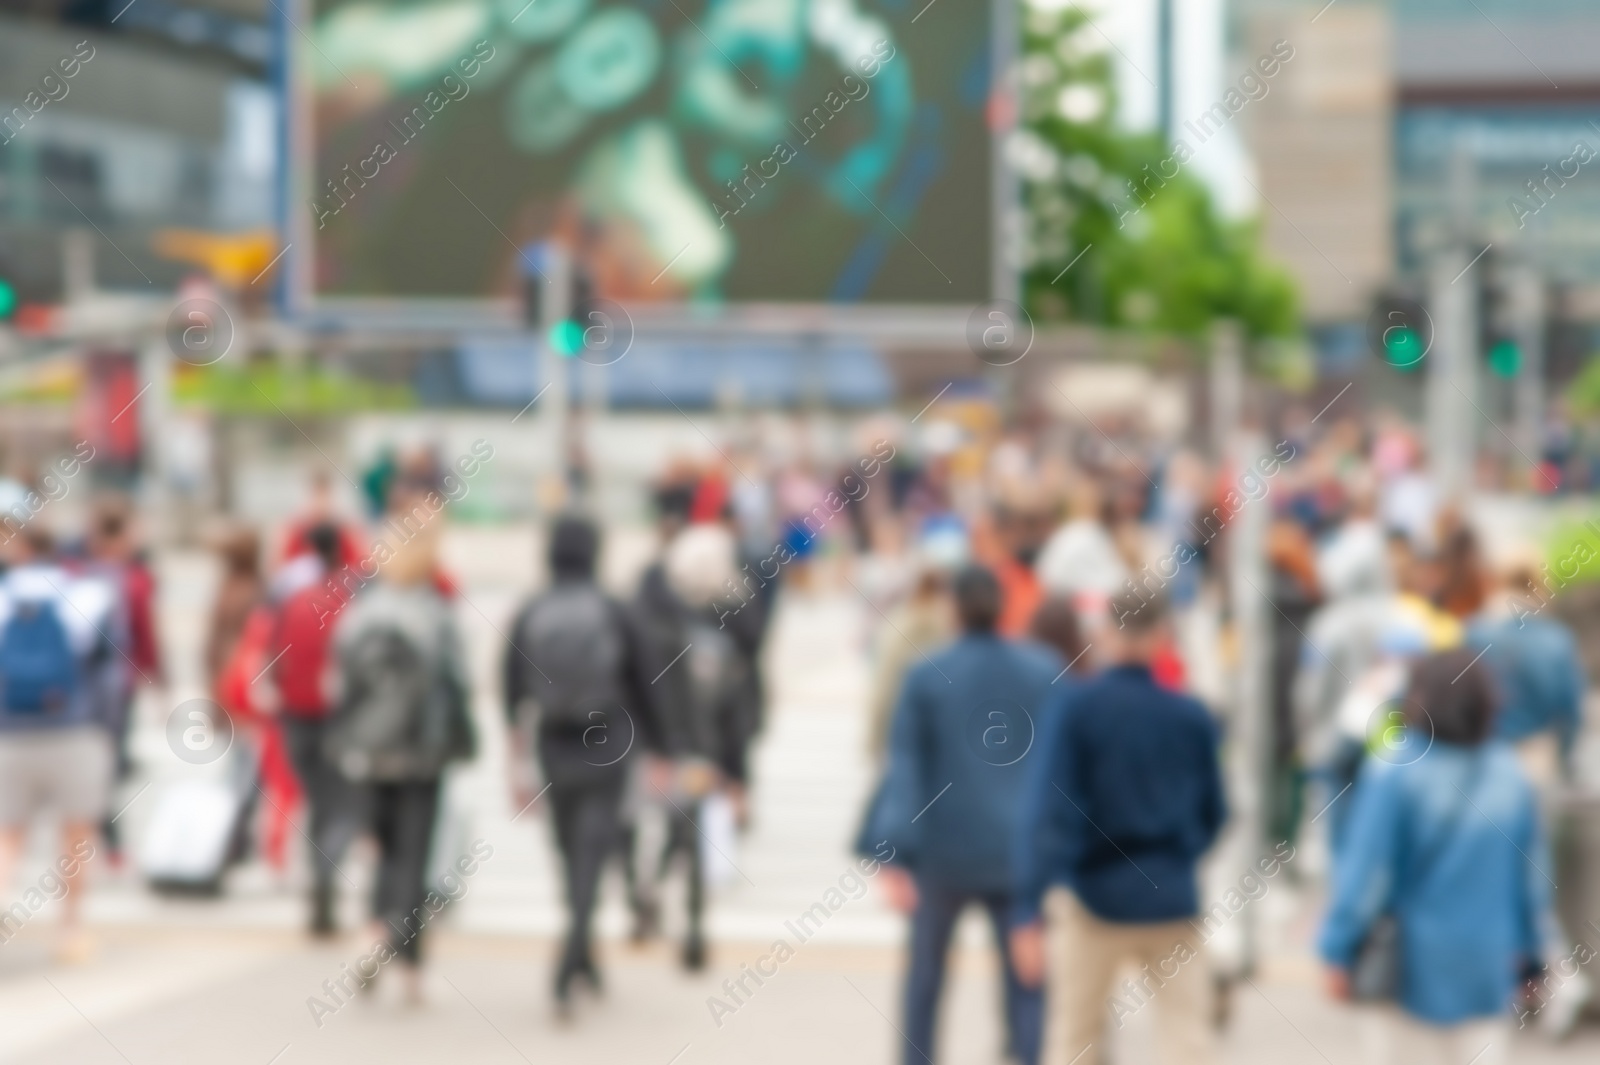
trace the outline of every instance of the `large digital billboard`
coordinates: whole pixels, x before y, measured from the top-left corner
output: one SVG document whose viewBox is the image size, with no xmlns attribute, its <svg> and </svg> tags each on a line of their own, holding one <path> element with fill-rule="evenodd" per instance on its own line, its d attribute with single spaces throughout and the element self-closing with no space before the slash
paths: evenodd
<svg viewBox="0 0 1600 1065">
<path fill-rule="evenodd" d="M 302 293 L 319 302 L 509 297 L 518 288 L 518 248 L 552 236 L 576 250 L 601 295 L 620 300 L 671 303 L 968 303 L 992 296 L 994 203 L 991 127 L 995 114 L 990 5 L 969 0 L 353 0 L 307 0 L 292 31 L 298 177 L 288 198 L 289 224 L 300 241 Z"/>
</svg>

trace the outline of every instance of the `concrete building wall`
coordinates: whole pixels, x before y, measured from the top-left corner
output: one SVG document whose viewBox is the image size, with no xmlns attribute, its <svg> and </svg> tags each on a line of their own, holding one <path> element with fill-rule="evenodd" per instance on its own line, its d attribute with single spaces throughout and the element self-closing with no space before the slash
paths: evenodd
<svg viewBox="0 0 1600 1065">
<path fill-rule="evenodd" d="M 1272 93 L 1251 108 L 1246 126 L 1247 143 L 1257 169 L 1265 243 L 1270 255 L 1285 263 L 1301 286 L 1306 316 L 1312 323 L 1364 318 L 1372 293 L 1389 279 L 1394 261 L 1392 133 L 1395 94 L 1392 26 L 1386 5 L 1343 0 L 1312 20 L 1321 4 L 1283 5 L 1245 15 L 1240 45 L 1249 56 L 1268 52 L 1275 41 L 1287 40 L 1295 53 L 1278 76 Z"/>
</svg>

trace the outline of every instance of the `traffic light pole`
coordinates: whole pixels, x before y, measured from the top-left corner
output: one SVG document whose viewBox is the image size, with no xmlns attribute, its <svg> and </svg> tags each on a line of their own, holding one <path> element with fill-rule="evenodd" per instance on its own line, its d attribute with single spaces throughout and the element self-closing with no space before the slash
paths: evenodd
<svg viewBox="0 0 1600 1065">
<path fill-rule="evenodd" d="M 570 316 L 573 302 L 573 264 L 569 251 L 558 242 L 546 240 L 525 246 L 521 252 L 525 320 L 533 334 L 536 355 L 533 387 L 536 401 L 542 400 L 536 419 L 553 461 L 553 469 L 535 504 L 563 507 L 568 501 L 568 403 L 569 389 L 567 359 L 558 351 L 555 336 L 558 326 Z"/>
<path fill-rule="evenodd" d="M 543 268 L 547 280 L 540 306 L 539 337 L 540 364 L 544 369 L 545 385 L 549 390 L 543 405 L 543 419 L 555 464 L 555 477 L 560 486 L 559 498 L 563 506 L 569 502 L 568 466 L 569 400 L 568 360 L 557 350 L 553 338 L 556 328 L 570 316 L 572 299 L 572 260 L 566 248 L 554 241 L 544 243 Z"/>
<path fill-rule="evenodd" d="M 1545 415 L 1544 376 L 1545 348 L 1544 324 L 1546 311 L 1544 284 L 1536 268 L 1525 264 L 1515 269 L 1510 280 L 1509 304 L 1512 334 L 1520 354 L 1514 388 L 1515 440 L 1529 462 L 1538 463 L 1542 444 L 1542 426 Z M 1537 487 L 1540 478 L 1537 468 L 1529 471 L 1530 485 Z"/>
<path fill-rule="evenodd" d="M 170 431 L 172 363 L 176 357 L 163 333 L 151 332 L 144 336 L 138 348 L 138 375 L 144 382 L 134 411 L 140 421 L 141 467 L 139 485 L 139 499 L 152 542 L 168 544 L 177 532 L 170 509 L 169 476 L 169 459 L 166 442 Z"/>
<path fill-rule="evenodd" d="M 1463 246 L 1453 246 L 1435 259 L 1429 277 L 1429 304 L 1434 322 L 1433 346 L 1427 357 L 1426 421 L 1430 464 L 1444 500 L 1458 500 L 1470 492 L 1475 472 L 1478 407 L 1477 394 L 1479 351 L 1477 301 L 1478 286 L 1466 274 L 1472 259 Z"/>
</svg>

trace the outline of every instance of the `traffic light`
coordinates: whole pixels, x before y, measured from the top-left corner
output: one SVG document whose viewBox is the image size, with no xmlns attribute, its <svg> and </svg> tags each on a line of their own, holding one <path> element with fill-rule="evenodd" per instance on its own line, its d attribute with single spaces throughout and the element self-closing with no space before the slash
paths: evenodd
<svg viewBox="0 0 1600 1065">
<path fill-rule="evenodd" d="M 1367 337 L 1369 349 L 1379 358 L 1399 372 L 1410 373 L 1421 367 L 1433 344 L 1434 326 L 1427 309 L 1415 300 L 1397 293 L 1389 293 L 1379 297 L 1367 321 Z"/>
<path fill-rule="evenodd" d="M 1472 269 L 1472 279 L 1477 288 L 1478 338 L 1479 351 L 1483 353 L 1491 372 L 1502 377 L 1514 375 L 1517 358 L 1515 342 L 1509 331 L 1507 294 L 1503 282 L 1503 265 L 1495 253 L 1489 251 L 1479 257 Z M 1503 367 L 1510 365 L 1511 373 L 1502 372 Z"/>
<path fill-rule="evenodd" d="M 1503 378 L 1514 378 L 1522 366 L 1522 353 L 1519 344 L 1509 336 L 1494 340 L 1488 351 L 1488 365 L 1492 373 Z"/>
<path fill-rule="evenodd" d="M 7 257 L 0 257 L 0 323 L 12 320 L 16 313 L 20 302 L 16 276 Z"/>
<path fill-rule="evenodd" d="M 573 317 L 566 317 L 552 324 L 549 328 L 546 339 L 552 351 L 563 358 L 571 358 L 583 347 L 583 328 Z"/>
<path fill-rule="evenodd" d="M 1420 332 L 1411 325 L 1397 324 L 1386 328 L 1384 336 L 1384 348 L 1390 362 L 1398 368 L 1409 371 L 1420 363 L 1424 350 L 1424 344 Z"/>
<path fill-rule="evenodd" d="M 560 245 L 545 241 L 531 244 L 522 249 L 521 262 L 522 266 L 524 319 L 528 326 L 542 334 L 551 351 L 564 358 L 574 357 L 585 347 L 585 322 L 593 303 L 593 284 L 586 270 Z"/>
</svg>

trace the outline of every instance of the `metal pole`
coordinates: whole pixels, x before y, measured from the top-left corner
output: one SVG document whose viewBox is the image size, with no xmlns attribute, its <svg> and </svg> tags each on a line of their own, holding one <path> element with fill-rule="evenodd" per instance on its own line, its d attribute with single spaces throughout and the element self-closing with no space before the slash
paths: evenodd
<svg viewBox="0 0 1600 1065">
<path fill-rule="evenodd" d="M 163 544 L 169 542 L 173 529 L 169 513 L 168 468 L 164 435 L 170 418 L 171 364 L 174 357 L 163 332 L 152 332 L 144 337 L 138 352 L 139 376 L 145 383 L 136 407 L 140 422 L 142 473 L 139 491 L 151 543 Z"/>
<path fill-rule="evenodd" d="M 1211 337 L 1210 380 L 1210 411 L 1213 454 L 1219 459 L 1228 457 L 1239 425 L 1243 402 L 1242 336 L 1238 322 L 1230 320 L 1220 320 L 1214 324 Z"/>
<path fill-rule="evenodd" d="M 1470 275 L 1464 276 L 1472 259 L 1463 247 L 1455 246 L 1441 254 L 1433 263 L 1429 278 L 1429 304 L 1435 330 L 1432 348 L 1428 353 L 1427 424 L 1430 463 L 1445 499 L 1458 499 L 1471 490 L 1476 454 L 1479 345 L 1477 304 L 1479 287 Z"/>
<path fill-rule="evenodd" d="M 1263 852 L 1270 729 L 1269 685 L 1270 653 L 1270 580 L 1265 561 L 1266 530 L 1271 511 L 1265 500 L 1245 504 L 1229 521 L 1226 544 L 1228 622 L 1236 651 L 1228 711 L 1230 741 L 1224 758 L 1233 818 L 1231 831 L 1222 849 L 1224 869 L 1252 869 Z M 1242 330 L 1237 322 L 1225 320 L 1216 323 L 1211 334 L 1210 389 L 1211 438 L 1215 456 L 1234 475 L 1270 451 L 1260 430 L 1246 425 Z M 1222 972 L 1250 973 L 1256 964 L 1258 941 L 1254 907 L 1246 907 L 1234 929 L 1216 943 L 1218 963 Z"/>
<path fill-rule="evenodd" d="M 1158 19 L 1158 123 L 1165 143 L 1169 145 L 1175 141 L 1175 89 L 1176 79 L 1174 45 L 1174 0 L 1159 0 Z"/>
<path fill-rule="evenodd" d="M 1537 268 L 1529 264 L 1521 264 L 1513 271 L 1510 283 L 1510 306 L 1513 337 L 1522 356 L 1514 386 L 1515 437 L 1519 447 L 1530 461 L 1538 462 L 1541 448 L 1545 400 L 1544 391 L 1545 341 L 1545 286 Z M 1538 482 L 1538 472 L 1529 470 L 1530 484 Z"/>
<path fill-rule="evenodd" d="M 568 503 L 568 459 L 569 379 L 568 360 L 555 350 L 552 335 L 555 326 L 570 316 L 572 299 L 572 260 L 566 248 L 554 241 L 547 241 L 541 247 L 541 269 L 547 280 L 540 297 L 537 340 L 538 364 L 543 370 L 544 384 L 536 383 L 536 388 L 549 388 L 541 405 L 541 421 L 555 462 L 553 482 L 560 486 L 555 494 L 556 506 Z"/>
<path fill-rule="evenodd" d="M 1234 869 L 1252 869 L 1265 851 L 1272 732 L 1270 698 L 1271 641 L 1271 579 L 1266 562 L 1266 544 L 1271 505 L 1264 500 L 1247 503 L 1230 524 L 1228 555 L 1233 624 L 1238 652 L 1228 765 L 1232 806 L 1237 822 Z M 1239 470 L 1270 452 L 1265 436 L 1255 429 L 1241 430 L 1234 426 L 1231 469 Z M 1258 907 L 1247 907 L 1241 915 L 1239 964 L 1243 973 L 1253 972 L 1259 950 Z"/>
</svg>

